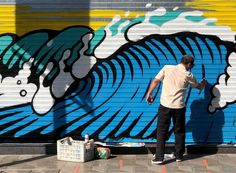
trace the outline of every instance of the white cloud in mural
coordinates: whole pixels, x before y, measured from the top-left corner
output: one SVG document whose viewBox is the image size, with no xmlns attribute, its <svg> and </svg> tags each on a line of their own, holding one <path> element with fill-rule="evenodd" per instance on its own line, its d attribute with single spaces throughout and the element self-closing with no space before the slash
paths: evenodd
<svg viewBox="0 0 236 173">
<path fill-rule="evenodd" d="M 218 109 L 222 109 L 224 107 L 228 105 L 226 104 L 236 101 L 236 53 L 232 52 L 234 53 L 231 53 L 228 59 L 228 62 L 229 64 L 226 70 L 226 74 L 222 74 L 219 78 L 218 80 L 218 84 L 215 85 L 212 91 L 212 92 L 214 96 L 208 109 L 209 109 L 210 112 L 214 112 Z"/>
<path fill-rule="evenodd" d="M 28 82 L 28 77 L 30 76 L 31 72 L 30 68 L 32 64 L 33 60 L 33 58 L 31 58 L 29 62 L 24 63 L 23 68 L 24 69 L 21 69 L 15 77 L 5 77 L 3 80 L 1 74 L 0 76 L 0 81 L 1 79 L 0 86 L 0 108 L 2 108 L 16 105 L 25 104 L 31 102 L 34 95 L 37 89 L 37 87 L 35 84 L 31 83 Z"/>
</svg>

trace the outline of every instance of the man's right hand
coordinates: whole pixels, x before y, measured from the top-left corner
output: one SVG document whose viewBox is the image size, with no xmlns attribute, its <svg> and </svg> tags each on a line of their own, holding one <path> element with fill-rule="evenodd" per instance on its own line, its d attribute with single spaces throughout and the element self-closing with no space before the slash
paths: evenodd
<svg viewBox="0 0 236 173">
<path fill-rule="evenodd" d="M 148 93 L 146 98 L 146 102 L 149 104 L 152 104 L 153 100 L 152 94 Z"/>
<path fill-rule="evenodd" d="M 207 80 L 206 79 L 202 79 L 202 81 L 200 82 L 198 87 L 197 88 L 201 90 L 204 89 L 207 83 Z"/>
<path fill-rule="evenodd" d="M 201 84 L 203 87 L 204 89 L 207 83 L 207 80 L 204 78 L 203 80 L 202 78 Z"/>
</svg>

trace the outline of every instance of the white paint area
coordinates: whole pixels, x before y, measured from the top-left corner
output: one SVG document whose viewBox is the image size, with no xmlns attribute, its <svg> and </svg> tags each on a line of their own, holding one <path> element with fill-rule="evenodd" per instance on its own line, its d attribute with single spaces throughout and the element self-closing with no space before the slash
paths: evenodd
<svg viewBox="0 0 236 173">
<path fill-rule="evenodd" d="M 211 102 L 211 104 L 208 108 L 209 111 L 212 112 L 217 111 L 215 110 L 220 109 L 227 105 L 229 103 L 236 101 L 236 53 L 232 52 L 234 53 L 231 53 L 228 59 L 228 61 L 229 65 L 228 65 L 226 70 L 226 74 L 222 74 L 219 79 L 217 85 L 215 85 L 212 91 L 214 97 Z M 226 80 L 227 75 L 229 78 Z"/>
<path fill-rule="evenodd" d="M 153 5 L 151 3 L 147 3 L 145 7 L 148 8 L 149 8 Z"/>
<path fill-rule="evenodd" d="M 72 69 L 72 73 L 76 78 L 80 79 L 86 76 L 97 61 L 95 57 L 93 56 L 89 56 L 85 54 L 85 53 L 88 48 L 89 42 L 93 36 L 92 33 L 89 33 L 82 37 L 82 41 L 84 45 L 84 46 L 79 52 L 79 57 L 77 61 L 73 64 Z"/>
<path fill-rule="evenodd" d="M 128 26 L 131 21 L 127 20 L 120 24 L 118 28 L 118 34 L 112 35 L 111 27 L 121 20 L 121 18 L 119 15 L 115 16 L 109 24 L 105 28 L 105 32 L 106 34 L 104 40 L 99 44 L 95 50 L 95 57 L 100 59 L 104 59 L 110 56 L 124 44 L 128 42 L 128 40 L 133 41 L 138 41 L 149 35 L 154 34 L 166 35 L 173 34 L 180 32 L 196 32 L 200 34 L 213 35 L 217 36 L 221 39 L 226 41 L 230 41 L 234 42 L 236 33 L 232 31 L 230 27 L 226 26 L 220 26 L 210 25 L 218 20 L 214 18 L 207 18 L 197 22 L 188 19 L 188 17 L 203 17 L 203 13 L 201 11 L 197 11 L 183 12 L 178 16 L 174 19 L 168 21 L 164 23 L 160 26 L 150 21 L 151 17 L 166 16 L 166 9 L 162 7 L 157 9 L 146 13 L 143 22 L 133 25 L 129 28 L 122 34 L 121 30 Z M 178 10 L 178 7 L 176 7 L 172 10 L 174 11 Z M 127 41 L 125 38 L 125 32 L 128 39 Z M 149 7 L 148 3 L 146 6 Z"/>
<path fill-rule="evenodd" d="M 123 45 L 126 43 L 127 43 L 127 41 L 124 36 L 124 33 L 121 32 L 122 28 L 126 27 L 130 22 L 131 21 L 127 20 L 121 24 L 118 28 L 118 32 L 116 35 L 112 36 L 112 32 L 110 28 L 111 26 L 115 24 L 121 20 L 121 17 L 118 15 L 116 15 L 109 24 L 105 27 L 105 31 L 106 35 L 105 38 L 95 50 L 94 53 L 96 58 L 103 59 L 104 59 L 110 56 L 111 55 Z"/>
<path fill-rule="evenodd" d="M 232 31 L 230 27 L 226 26 L 218 26 L 208 25 L 209 23 L 213 23 L 217 21 L 217 19 L 213 18 L 207 18 L 201 21 L 197 22 L 192 21 L 187 19 L 187 17 L 203 17 L 203 13 L 200 11 L 183 12 L 176 18 L 167 22 L 160 26 L 155 25 L 157 24 L 150 23 L 150 17 L 155 16 L 163 16 L 167 13 L 166 12 L 165 8 L 160 8 L 151 12 L 149 12 L 146 14 L 144 22 L 133 26 L 129 30 L 127 35 L 130 40 L 135 41 L 142 39 L 145 36 L 153 34 L 159 34 L 164 35 L 173 34 L 186 31 L 187 32 L 196 32 L 200 34 L 210 35 L 214 35 L 219 37 L 220 39 L 234 42 L 235 40 L 235 35 L 236 33 Z"/>
<path fill-rule="evenodd" d="M 232 31 L 230 27 L 226 26 L 218 26 L 206 25 L 209 23 L 213 23 L 217 21 L 217 19 L 213 18 L 207 18 L 203 20 L 198 22 L 194 22 L 190 20 L 189 20 L 185 17 L 190 17 L 194 16 L 197 17 L 201 17 L 203 16 L 203 12 L 199 11 L 193 11 L 189 12 L 184 12 L 182 13 L 175 19 L 167 22 L 162 25 L 160 30 L 160 34 L 172 34 L 184 31 L 192 32 L 196 32 L 200 34 L 213 35 L 218 36 L 220 39 L 234 42 L 236 33 Z"/>
<path fill-rule="evenodd" d="M 179 9 L 179 7 L 177 6 L 173 8 L 173 11 L 175 11 Z"/>
<path fill-rule="evenodd" d="M 37 86 L 35 84 L 31 83 L 28 82 L 28 78 L 31 74 L 30 66 L 31 67 L 33 60 L 33 58 L 32 57 L 29 61 L 24 63 L 23 67 L 15 77 L 7 77 L 3 79 L 1 75 L 0 76 L 0 108 L 8 107 L 11 106 L 24 104 L 29 103 L 32 101 L 33 96 L 37 90 Z"/>
<path fill-rule="evenodd" d="M 50 92 L 50 86 L 46 87 L 44 87 L 43 82 L 44 80 L 51 71 L 53 67 L 53 63 L 51 62 L 49 63 L 48 63 L 44 72 L 39 78 L 39 84 L 40 82 L 39 88 L 33 98 L 32 105 L 34 110 L 39 114 L 44 114 L 48 112 L 53 106 L 55 101 Z"/>
<path fill-rule="evenodd" d="M 151 23 L 150 22 L 150 18 L 154 16 L 162 16 L 166 14 L 166 9 L 162 7 L 150 12 L 148 12 L 146 13 L 145 18 L 143 22 L 139 24 L 137 24 L 130 28 L 129 29 L 127 32 L 128 39 L 132 41 L 137 41 L 142 39 L 147 36 L 152 34 L 156 34 L 160 33 L 160 27 L 158 25 Z"/>
</svg>

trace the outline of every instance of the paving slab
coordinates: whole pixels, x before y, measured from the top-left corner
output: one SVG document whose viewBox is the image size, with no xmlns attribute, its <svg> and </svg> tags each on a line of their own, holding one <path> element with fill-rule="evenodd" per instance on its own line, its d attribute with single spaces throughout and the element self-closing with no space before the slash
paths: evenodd
<svg viewBox="0 0 236 173">
<path fill-rule="evenodd" d="M 236 172 L 236 154 L 221 154 L 199 155 L 186 155 L 183 162 L 177 163 L 174 158 L 167 158 L 163 165 L 155 165 L 150 162 L 153 158 L 152 154 L 140 154 L 136 155 L 132 154 L 133 155 L 112 155 L 112 157 L 106 160 L 104 159 L 96 159 L 83 163 L 64 161 L 57 160 L 56 155 L 0 155 L 0 173 L 204 173 L 202 172 L 209 173 L 232 173 Z"/>
</svg>

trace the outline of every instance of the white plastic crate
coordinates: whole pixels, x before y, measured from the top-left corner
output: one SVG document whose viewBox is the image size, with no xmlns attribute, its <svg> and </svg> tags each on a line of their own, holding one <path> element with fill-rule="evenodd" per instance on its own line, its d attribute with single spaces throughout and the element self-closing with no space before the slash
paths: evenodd
<svg viewBox="0 0 236 173">
<path fill-rule="evenodd" d="M 81 162 L 85 162 L 94 158 L 94 144 L 93 140 L 89 140 L 89 142 L 79 141 L 74 140 L 70 137 L 67 137 L 57 141 L 57 159 L 60 160 L 68 161 Z"/>
</svg>

